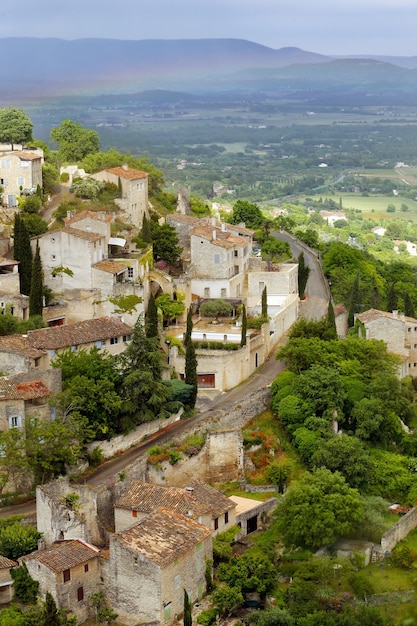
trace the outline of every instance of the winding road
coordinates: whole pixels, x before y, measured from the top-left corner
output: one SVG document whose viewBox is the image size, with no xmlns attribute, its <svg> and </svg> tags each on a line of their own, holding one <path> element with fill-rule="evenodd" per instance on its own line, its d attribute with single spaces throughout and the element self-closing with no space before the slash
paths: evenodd
<svg viewBox="0 0 417 626">
<path fill-rule="evenodd" d="M 272 353 L 261 367 L 256 370 L 244 383 L 222 394 L 212 401 L 205 399 L 198 399 L 196 407 L 198 412 L 186 420 L 175 422 L 151 436 L 145 441 L 130 449 L 121 455 L 102 464 L 98 468 L 80 480 L 94 488 L 122 470 L 150 448 L 157 443 L 163 443 L 174 435 L 180 435 L 201 421 L 216 417 L 220 411 L 224 411 L 231 408 L 241 402 L 243 398 L 270 384 L 284 368 L 284 364 L 274 358 L 276 354 Z M 280 239 L 289 242 L 294 258 L 298 258 L 300 253 L 304 252 L 305 262 L 311 269 L 306 291 L 306 299 L 300 302 L 300 316 L 310 319 L 319 319 L 326 314 L 329 296 L 328 287 L 323 275 L 318 257 L 316 253 L 287 233 L 281 232 L 274 235 Z M 24 504 L 0 508 L 0 519 L 14 515 L 35 515 L 37 503 L 33 500 Z"/>
</svg>

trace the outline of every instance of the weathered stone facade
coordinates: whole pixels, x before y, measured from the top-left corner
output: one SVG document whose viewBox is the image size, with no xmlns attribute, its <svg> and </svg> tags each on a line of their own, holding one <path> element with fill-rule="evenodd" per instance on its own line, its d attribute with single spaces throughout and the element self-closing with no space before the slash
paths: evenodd
<svg viewBox="0 0 417 626">
<path fill-rule="evenodd" d="M 0 186 L 3 188 L 2 199 L 3 206 L 12 207 L 17 207 L 17 199 L 27 192 L 35 193 L 38 186 L 42 189 L 42 176 L 43 150 L 39 149 L 25 148 L 0 152 Z"/>
<path fill-rule="evenodd" d="M 92 175 L 92 178 L 102 181 L 112 183 L 118 186 L 120 181 L 122 196 L 120 200 L 116 200 L 116 202 L 125 214 L 128 221 L 138 229 L 142 228 L 143 216 L 147 213 L 148 207 L 148 174 L 130 167 L 123 165 L 124 166 L 111 168 L 104 170 Z"/>
</svg>

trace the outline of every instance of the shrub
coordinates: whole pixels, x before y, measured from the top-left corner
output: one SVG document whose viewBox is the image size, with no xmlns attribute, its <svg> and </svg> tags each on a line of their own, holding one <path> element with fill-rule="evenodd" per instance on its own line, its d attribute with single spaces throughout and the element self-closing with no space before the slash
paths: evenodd
<svg viewBox="0 0 417 626">
<path fill-rule="evenodd" d="M 173 450 L 169 451 L 169 463 L 172 465 L 174 465 L 183 458 L 181 454 L 178 450 Z"/>
<path fill-rule="evenodd" d="M 375 593 L 374 587 L 371 581 L 368 577 L 361 573 L 355 573 L 348 577 L 348 581 L 351 587 L 353 592 L 357 598 L 364 600 Z"/>
<path fill-rule="evenodd" d="M 100 464 L 103 460 L 104 456 L 102 451 L 100 447 L 97 446 L 88 454 L 87 459 L 90 467 L 94 468 L 99 466 Z"/>
<path fill-rule="evenodd" d="M 201 625 L 202 626 L 210 626 L 214 624 L 215 624 L 218 612 L 217 609 L 208 609 L 204 611 L 197 617 L 197 623 Z"/>
<path fill-rule="evenodd" d="M 391 555 L 391 561 L 393 565 L 400 568 L 409 569 L 412 567 L 413 561 L 413 556 L 411 551 L 409 547 L 403 542 L 399 542 L 393 549 Z"/>
<path fill-rule="evenodd" d="M 60 176 L 60 181 L 64 183 L 68 182 L 69 180 L 69 173 L 67 172 L 62 172 Z"/>
</svg>

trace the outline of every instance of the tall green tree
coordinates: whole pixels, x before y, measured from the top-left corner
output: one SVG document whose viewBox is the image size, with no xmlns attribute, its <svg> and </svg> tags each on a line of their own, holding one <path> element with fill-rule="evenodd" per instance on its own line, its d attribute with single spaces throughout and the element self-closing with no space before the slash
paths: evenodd
<svg viewBox="0 0 417 626">
<path fill-rule="evenodd" d="M 30 291 L 29 298 L 29 316 L 42 316 L 43 306 L 43 274 L 40 256 L 39 243 L 37 240 L 35 255 L 32 264 L 32 270 Z"/>
<path fill-rule="evenodd" d="M 158 337 L 158 312 L 156 304 L 155 297 L 151 291 L 148 303 L 148 307 L 146 317 L 145 326 L 146 336 L 149 338 Z"/>
<path fill-rule="evenodd" d="M 262 290 L 261 305 L 261 315 L 266 318 L 268 315 L 267 296 L 267 288 L 265 284 L 263 291 Z"/>
<path fill-rule="evenodd" d="M 413 303 L 410 295 L 408 291 L 405 295 L 404 300 L 404 312 L 405 316 L 415 318 L 415 312 Z"/>
<path fill-rule="evenodd" d="M 357 272 L 354 280 L 352 288 L 350 297 L 350 301 L 348 315 L 348 325 L 350 328 L 354 326 L 354 315 L 360 311 L 360 299 L 359 276 L 359 272 Z"/>
<path fill-rule="evenodd" d="M 28 115 L 23 110 L 12 107 L 0 109 L 0 143 L 10 143 L 13 151 L 15 143 L 24 144 L 32 139 L 32 135 L 33 125 Z"/>
<path fill-rule="evenodd" d="M 98 151 L 99 145 L 99 136 L 97 132 L 91 129 L 83 128 L 80 123 L 68 119 L 62 121 L 58 126 L 51 129 L 50 135 L 52 140 L 58 144 L 59 148 L 59 155 L 61 160 L 71 162 L 81 161 L 85 156 Z"/>
<path fill-rule="evenodd" d="M 389 289 L 387 296 L 387 311 L 391 312 L 395 310 L 398 310 L 398 297 L 395 286 L 395 282 L 392 282 Z"/>
<path fill-rule="evenodd" d="M 255 230 L 262 227 L 265 219 L 258 205 L 245 200 L 237 200 L 233 206 L 233 210 L 230 221 L 233 224 L 237 224 L 244 223 L 246 227 Z"/>
<path fill-rule="evenodd" d="M 186 331 L 184 337 L 184 345 L 187 345 L 190 340 L 191 340 L 193 328 L 192 311 L 192 307 L 190 306 L 187 312 L 186 327 Z"/>
<path fill-rule="evenodd" d="M 186 590 L 184 588 L 184 600 L 183 621 L 183 626 L 192 626 L 192 607 L 190 599 L 188 594 Z"/>
<path fill-rule="evenodd" d="M 30 296 L 32 272 L 32 260 L 33 256 L 28 233 L 24 222 L 18 213 L 15 217 L 14 226 L 14 259 L 19 261 L 19 270 L 20 292 L 25 295 Z"/>
<path fill-rule="evenodd" d="M 316 549 L 322 546 L 332 544 L 337 538 L 346 534 L 354 528 L 363 518 L 363 505 L 359 492 L 349 487 L 340 473 L 334 473 L 324 468 L 307 475 L 296 483 L 292 484 L 286 493 L 285 497 L 277 507 L 277 525 L 283 534 L 286 544 L 307 547 Z"/>
<path fill-rule="evenodd" d="M 151 243 L 152 241 L 152 237 L 150 229 L 149 222 L 148 218 L 146 214 L 144 214 L 143 219 L 140 237 L 143 242 L 146 243 Z"/>
<path fill-rule="evenodd" d="M 61 621 L 59 613 L 55 601 L 53 597 L 49 591 L 46 592 L 44 607 L 43 605 L 43 624 L 50 626 L 61 626 Z"/>
<path fill-rule="evenodd" d="M 334 338 L 336 339 L 338 335 L 337 336 L 337 331 L 335 314 L 333 304 L 331 300 L 331 298 L 328 303 L 327 320 L 328 327 L 332 334 L 334 333 Z"/>
<path fill-rule="evenodd" d="M 243 304 L 242 311 L 242 318 L 241 335 L 240 346 L 242 347 L 246 345 L 247 343 L 247 319 L 246 308 L 245 304 Z"/>
<path fill-rule="evenodd" d="M 168 387 L 163 383 L 161 375 L 161 363 L 162 351 L 160 350 L 158 337 L 146 337 L 143 319 L 140 315 L 132 332 L 131 341 L 124 352 L 120 356 L 120 365 L 123 373 L 121 394 L 122 398 L 122 411 L 125 415 L 126 427 L 130 428 L 140 423 L 153 420 L 161 416 L 167 416 L 164 406 L 170 395 Z"/>
<path fill-rule="evenodd" d="M 149 223 L 153 249 L 153 256 L 155 261 L 162 260 L 166 261 L 168 263 L 174 263 L 179 259 L 183 249 L 179 244 L 179 240 L 175 228 L 166 223 L 160 225 L 157 220 L 151 219 Z"/>
<path fill-rule="evenodd" d="M 192 387 L 193 391 L 190 401 L 190 407 L 193 408 L 196 402 L 198 390 L 197 361 L 194 343 L 190 340 L 186 345 L 185 364 L 185 383 Z"/>
<path fill-rule="evenodd" d="M 305 260 L 304 254 L 302 251 L 298 257 L 298 287 L 299 297 L 302 298 L 305 296 L 305 291 L 310 272 L 310 267 L 306 265 Z"/>
</svg>

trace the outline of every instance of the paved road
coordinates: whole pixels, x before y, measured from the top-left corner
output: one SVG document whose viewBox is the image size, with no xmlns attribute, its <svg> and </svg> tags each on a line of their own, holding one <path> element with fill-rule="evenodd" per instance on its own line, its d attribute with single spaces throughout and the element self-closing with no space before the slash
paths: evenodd
<svg viewBox="0 0 417 626">
<path fill-rule="evenodd" d="M 179 435 L 201 421 L 216 417 L 220 411 L 228 410 L 248 395 L 271 383 L 283 369 L 284 365 L 275 359 L 275 355 L 271 354 L 264 364 L 255 371 L 247 381 L 235 388 L 218 396 L 215 400 L 199 399 L 197 403 L 198 413 L 186 420 L 176 422 L 159 431 L 144 442 L 130 449 L 120 456 L 105 463 L 87 476 L 82 482 L 94 487 L 109 479 L 145 452 L 149 448 L 157 443 L 161 443 L 174 434 Z M 286 233 L 275 233 L 281 240 L 289 242 L 295 259 L 303 251 L 305 256 L 305 260 L 311 269 L 306 291 L 307 298 L 300 303 L 300 315 L 307 318 L 319 319 L 326 313 L 328 300 L 328 289 L 322 274 L 317 255 L 302 244 Z M 28 503 L 0 509 L 0 517 L 7 517 L 18 514 L 27 515 L 34 514 L 36 510 L 35 501 Z"/>
</svg>

